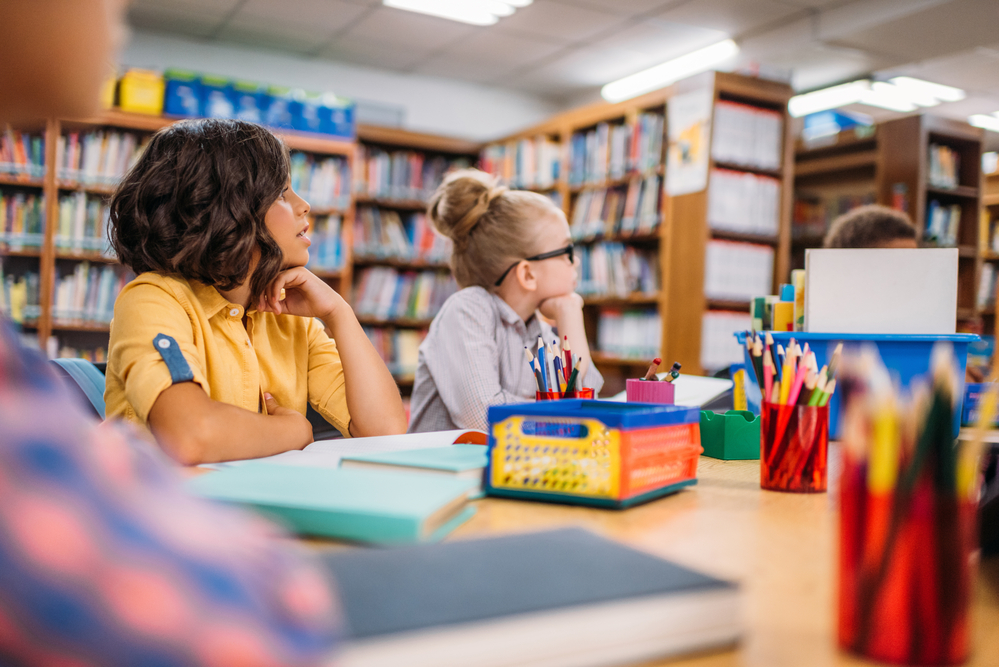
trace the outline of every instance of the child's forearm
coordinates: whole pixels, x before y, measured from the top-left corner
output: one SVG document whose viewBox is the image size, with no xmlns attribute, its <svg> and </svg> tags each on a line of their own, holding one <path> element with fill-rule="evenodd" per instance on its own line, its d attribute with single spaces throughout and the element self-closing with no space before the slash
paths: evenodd
<svg viewBox="0 0 999 667">
<path fill-rule="evenodd" d="M 399 391 L 395 381 L 381 358 L 367 337 L 348 305 L 344 302 L 335 312 L 323 319 L 323 323 L 332 334 L 339 352 L 345 378 L 347 404 L 351 419 L 349 432 L 354 436 L 368 436 L 398 434 L 406 432 L 407 426 L 405 413 Z"/>
</svg>

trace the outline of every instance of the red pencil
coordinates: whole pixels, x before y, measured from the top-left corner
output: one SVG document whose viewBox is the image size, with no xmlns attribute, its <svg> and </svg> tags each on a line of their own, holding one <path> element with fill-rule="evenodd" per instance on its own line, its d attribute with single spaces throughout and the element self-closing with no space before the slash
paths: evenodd
<svg viewBox="0 0 999 667">
<path fill-rule="evenodd" d="M 563 370 L 567 384 L 573 367 L 572 360 L 572 355 L 569 341 L 567 335 L 563 338 L 563 354 L 565 362 L 564 365 Z"/>
</svg>

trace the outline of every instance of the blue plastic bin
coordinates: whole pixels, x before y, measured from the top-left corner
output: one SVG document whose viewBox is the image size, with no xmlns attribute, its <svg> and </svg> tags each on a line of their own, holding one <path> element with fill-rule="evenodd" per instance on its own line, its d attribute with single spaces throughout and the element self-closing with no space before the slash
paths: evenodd
<svg viewBox="0 0 999 667">
<path fill-rule="evenodd" d="M 799 332 L 771 332 L 775 342 L 785 347 L 792 337 L 801 345 L 807 343 L 816 356 L 819 367 L 827 363 L 837 344 L 842 341 L 845 345 L 869 342 L 875 344 L 886 367 L 893 376 L 897 376 L 902 386 L 907 386 L 914 377 L 926 374 L 930 371 L 930 355 L 934 344 L 938 342 L 948 342 L 952 344 L 958 367 L 959 379 L 961 383 L 958 394 L 959 399 L 954 422 L 955 437 L 960 429 L 961 404 L 964 394 L 964 378 L 969 344 L 980 338 L 975 334 L 924 335 L 882 334 L 846 334 Z M 830 437 L 836 440 L 839 436 L 839 391 L 830 399 Z M 734 333 L 743 349 L 747 368 L 752 368 L 752 362 L 744 346 L 745 332 L 739 331 Z"/>
</svg>

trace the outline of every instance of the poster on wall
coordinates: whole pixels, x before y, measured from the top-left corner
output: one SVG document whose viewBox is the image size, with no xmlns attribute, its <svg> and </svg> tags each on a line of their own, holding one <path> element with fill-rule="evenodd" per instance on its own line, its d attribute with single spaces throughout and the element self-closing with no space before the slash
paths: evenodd
<svg viewBox="0 0 999 667">
<path fill-rule="evenodd" d="M 709 160 L 709 146 L 713 93 L 712 89 L 707 88 L 675 96 L 667 103 L 668 125 L 668 149 L 665 188 L 669 197 L 701 191 L 707 187 Z"/>
</svg>

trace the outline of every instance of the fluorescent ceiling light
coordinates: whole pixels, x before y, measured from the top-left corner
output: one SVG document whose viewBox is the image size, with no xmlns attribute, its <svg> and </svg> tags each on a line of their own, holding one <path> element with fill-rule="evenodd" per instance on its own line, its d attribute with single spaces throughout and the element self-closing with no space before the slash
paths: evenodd
<svg viewBox="0 0 999 667">
<path fill-rule="evenodd" d="M 969 117 L 968 121 L 971 125 L 995 132 L 999 133 L 999 119 L 995 115 L 977 114 Z"/>
<path fill-rule="evenodd" d="M 871 90 L 863 94 L 859 102 L 867 105 L 874 106 L 900 112 L 908 112 L 913 111 L 918 107 L 915 103 L 909 99 L 898 89 L 893 85 L 882 82 L 876 82 L 871 85 Z"/>
<path fill-rule="evenodd" d="M 618 102 L 668 85 L 686 77 L 711 69 L 739 53 L 739 47 L 733 40 L 727 39 L 704 48 L 689 53 L 648 69 L 607 84 L 601 90 L 602 97 L 611 102 Z"/>
<path fill-rule="evenodd" d="M 900 76 L 890 79 L 891 83 L 903 90 L 910 91 L 912 95 L 922 94 L 946 102 L 953 102 L 963 100 L 966 96 L 965 91 L 961 89 L 949 86 L 934 83 L 910 77 Z"/>
<path fill-rule="evenodd" d="M 798 117 L 847 105 L 860 102 L 864 95 L 870 93 L 870 80 L 864 79 L 794 96 L 789 100 L 788 109 L 791 116 Z"/>
<path fill-rule="evenodd" d="M 794 118 L 855 103 L 865 104 L 900 112 L 908 112 L 920 107 L 930 107 L 938 105 L 943 101 L 957 101 L 964 98 L 965 94 L 963 90 L 908 77 L 895 77 L 889 82 L 874 82 L 864 79 L 792 97 L 788 104 L 789 112 Z"/>
<path fill-rule="evenodd" d="M 534 0 L 383 0 L 384 6 L 421 13 L 475 25 L 485 26 L 495 24 L 499 18 L 511 15 L 516 9 L 531 4 Z"/>
</svg>

